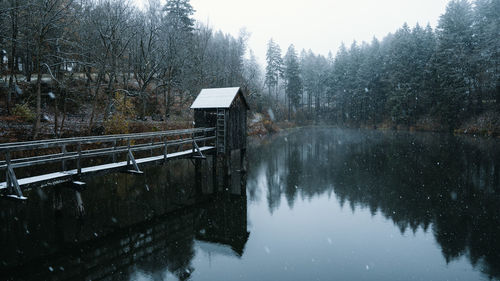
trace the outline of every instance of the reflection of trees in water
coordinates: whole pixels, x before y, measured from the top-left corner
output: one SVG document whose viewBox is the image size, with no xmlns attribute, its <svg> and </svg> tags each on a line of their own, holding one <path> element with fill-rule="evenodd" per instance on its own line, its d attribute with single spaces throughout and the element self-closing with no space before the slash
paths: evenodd
<svg viewBox="0 0 500 281">
<path fill-rule="evenodd" d="M 266 169 L 266 178 L 283 178 L 279 185 L 267 185 L 269 208 L 275 210 L 283 192 L 290 207 L 298 197 L 306 198 L 334 191 L 341 205 L 348 203 L 353 210 L 357 207 L 368 208 L 373 215 L 378 212 L 391 219 L 403 233 L 409 229 L 415 232 L 419 227 L 428 232 L 430 226 L 447 262 L 466 255 L 473 265 L 481 268 L 485 274 L 496 278 L 500 277 L 500 211 L 498 207 L 500 201 L 500 149 L 496 140 L 475 140 L 432 134 L 392 133 L 332 130 L 302 131 L 258 148 L 261 152 L 253 155 L 249 178 L 257 177 L 261 166 L 268 167 L 273 163 L 273 169 Z M 249 184 L 250 193 L 257 187 Z"/>
<path fill-rule="evenodd" d="M 267 198 L 269 209 L 271 213 L 278 208 L 281 202 L 281 182 L 283 169 L 279 170 L 278 159 L 276 158 L 269 162 L 266 171 L 267 186 L 269 187 L 269 191 L 267 194 Z"/>
<path fill-rule="evenodd" d="M 294 204 L 294 200 L 296 196 L 297 190 L 300 183 L 300 179 L 299 177 L 302 173 L 300 162 L 300 152 L 298 147 L 294 146 L 287 146 L 286 148 L 287 159 L 286 163 L 288 164 L 286 168 L 286 172 L 287 174 L 285 182 L 285 193 L 288 205 L 292 208 Z"/>
</svg>

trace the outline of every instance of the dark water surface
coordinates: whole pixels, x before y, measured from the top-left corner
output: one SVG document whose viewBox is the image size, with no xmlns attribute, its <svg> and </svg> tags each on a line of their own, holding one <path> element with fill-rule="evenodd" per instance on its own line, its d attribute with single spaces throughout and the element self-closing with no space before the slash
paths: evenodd
<svg viewBox="0 0 500 281">
<path fill-rule="evenodd" d="M 198 174 L 191 160 L 174 160 L 165 167 L 146 167 L 144 176 L 113 174 L 87 179 L 88 188 L 80 193 L 64 185 L 32 190 L 26 203 L 0 201 L 0 280 L 500 280 L 500 141 L 424 133 L 409 133 L 309 128 L 253 143 L 248 150 L 248 171 L 245 175 L 233 170 L 231 179 L 222 179 L 212 171 L 212 161 L 204 161 Z"/>
</svg>

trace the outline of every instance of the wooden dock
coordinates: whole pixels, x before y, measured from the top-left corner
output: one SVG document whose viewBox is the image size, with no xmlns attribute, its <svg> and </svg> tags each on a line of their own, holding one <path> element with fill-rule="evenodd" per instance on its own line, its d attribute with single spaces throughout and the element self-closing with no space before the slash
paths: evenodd
<svg viewBox="0 0 500 281">
<path fill-rule="evenodd" d="M 72 181 L 76 187 L 83 185 L 81 178 L 92 174 L 119 170 L 138 174 L 142 173 L 138 165 L 155 162 L 166 162 L 170 159 L 185 157 L 200 159 L 205 159 L 204 153 L 214 153 L 219 159 L 213 163 L 223 162 L 223 168 L 230 177 L 231 169 L 231 153 L 235 150 L 240 150 L 240 166 L 243 167 L 246 152 L 247 118 L 248 104 L 240 87 L 228 88 L 203 89 L 193 103 L 191 107 L 194 111 L 195 128 L 157 132 L 56 139 L 0 144 L 0 172 L 5 171 L 4 182 L 0 182 L 0 195 L 18 199 L 26 199 L 23 195 L 22 189 L 37 186 L 43 186 Z M 43 165 L 43 172 L 34 175 L 32 167 Z M 24 173 L 23 177 L 17 178 L 15 170 Z M 146 155 L 146 151 L 150 151 L 150 155 Z"/>
<path fill-rule="evenodd" d="M 22 190 L 29 187 L 50 185 L 72 181 L 76 185 L 85 184 L 80 181 L 82 177 L 104 172 L 125 171 L 132 173 L 142 173 L 139 166 L 146 163 L 165 162 L 171 159 L 186 157 L 201 159 L 205 158 L 204 154 L 209 153 L 215 149 L 215 128 L 196 128 L 190 129 L 143 133 L 71 138 L 0 144 L 0 155 L 4 155 L 4 160 L 0 161 L 0 171 L 5 171 L 5 181 L 0 183 L 0 193 L 8 197 L 19 199 L 27 199 L 23 195 Z M 52 164 L 60 164 L 58 171 L 46 172 L 39 175 L 32 175 L 17 179 L 15 169 Z M 97 165 L 84 166 L 84 160 L 99 158 L 104 162 Z M 151 151 L 147 157 L 143 155 L 136 159 L 137 155 L 141 154 Z M 25 154 L 34 155 L 26 158 Z"/>
</svg>

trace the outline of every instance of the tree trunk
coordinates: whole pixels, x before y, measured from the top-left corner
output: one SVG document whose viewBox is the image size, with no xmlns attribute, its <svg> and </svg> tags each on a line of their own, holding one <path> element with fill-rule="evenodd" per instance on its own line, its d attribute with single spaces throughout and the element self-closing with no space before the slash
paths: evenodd
<svg viewBox="0 0 500 281">
<path fill-rule="evenodd" d="M 98 76 L 96 84 L 96 88 L 95 92 L 93 96 L 94 97 L 92 109 L 88 127 L 88 133 L 90 134 L 92 130 L 94 121 L 95 114 L 98 102 L 98 95 L 102 78 L 102 73 L 99 73 Z M 90 91 L 90 84 L 89 86 L 89 93 Z"/>
<path fill-rule="evenodd" d="M 27 83 L 31 82 L 31 77 L 33 69 L 32 61 L 31 56 L 31 52 L 27 42 L 26 45 L 26 49 L 25 47 L 26 57 L 24 66 L 24 70 Z"/>
<path fill-rule="evenodd" d="M 279 87 L 279 76 L 277 79 L 275 91 L 276 101 L 278 105 L 278 101 Z"/>
<path fill-rule="evenodd" d="M 15 90 L 14 84 L 13 81 L 13 75 L 11 72 L 11 75 L 9 79 L 9 89 L 7 95 L 7 100 L 6 102 L 7 112 L 9 116 L 11 113 L 11 104 L 12 94 Z"/>
<path fill-rule="evenodd" d="M 57 135 L 59 138 L 62 134 L 63 130 L 67 113 L 66 95 L 66 93 L 65 91 L 62 97 L 63 103 L 63 114 L 60 127 L 59 126 L 59 131 Z"/>
<path fill-rule="evenodd" d="M 114 82 L 116 78 L 116 76 L 114 73 L 110 75 L 109 78 L 108 86 L 106 91 L 107 93 L 106 98 L 107 96 L 107 104 L 105 110 L 103 119 L 106 121 L 108 120 L 110 112 L 112 106 L 113 98 L 114 86 Z"/>
<path fill-rule="evenodd" d="M 320 93 L 318 93 L 320 92 L 316 93 L 315 98 L 315 121 L 318 121 L 319 120 L 320 110 Z"/>
<path fill-rule="evenodd" d="M 57 94 L 54 99 L 54 134 L 57 138 L 58 134 L 58 125 L 59 127 L 58 120 L 59 110 L 58 105 L 59 97 L 62 91 L 62 85 L 58 83 L 57 89 L 56 87 Z M 58 65 L 56 68 L 56 72 L 55 74 L 58 81 L 63 81 L 64 78 L 62 73 L 61 68 L 62 65 Z"/>
<path fill-rule="evenodd" d="M 168 112 L 168 104 L 167 106 L 168 96 L 167 91 L 164 91 L 164 97 L 165 107 L 164 114 L 165 120 L 166 122 L 169 113 Z"/>
<path fill-rule="evenodd" d="M 140 96 L 142 97 L 142 113 L 143 119 L 146 115 L 147 104 L 147 100 L 146 96 L 145 96 L 143 91 L 141 90 Z"/>
<path fill-rule="evenodd" d="M 170 85 L 169 85 L 165 94 L 165 121 L 167 121 L 169 117 L 170 110 L 171 96 L 171 89 Z"/>
<path fill-rule="evenodd" d="M 305 98 L 305 102 L 306 106 L 305 110 L 308 114 L 307 115 L 307 119 L 310 119 L 310 112 L 311 108 L 310 103 L 310 94 L 308 90 L 307 92 L 307 97 L 303 97 Z"/>
<path fill-rule="evenodd" d="M 15 92 L 14 77 L 12 77 L 16 74 L 17 64 L 16 66 L 17 48 L 17 39 L 18 29 L 17 18 L 18 12 L 17 8 L 18 4 L 16 0 L 14 3 L 14 7 L 11 11 L 12 38 L 11 41 L 11 56 L 8 62 L 8 66 L 10 70 L 9 89 L 7 99 L 7 111 L 10 116 L 11 112 L 12 93 Z"/>
<path fill-rule="evenodd" d="M 170 111 L 171 93 L 171 76 L 172 70 L 173 69 L 169 68 L 166 74 L 166 80 L 167 90 L 164 94 L 165 102 L 165 123 L 168 120 Z"/>
<path fill-rule="evenodd" d="M 33 135 L 33 137 L 35 140 L 38 136 L 40 130 L 41 112 L 41 84 L 42 76 L 40 64 L 40 51 L 38 51 L 37 54 L 37 60 L 36 64 L 37 74 L 37 81 L 36 86 L 37 90 L 36 95 L 36 118 L 34 126 Z"/>
<path fill-rule="evenodd" d="M 289 94 L 285 97 L 287 97 L 288 113 L 288 121 L 292 120 L 291 119 L 291 103 L 290 94 Z"/>
<path fill-rule="evenodd" d="M 58 103 L 57 95 L 56 98 L 54 100 L 54 131 L 53 131 L 55 136 L 57 136 L 58 132 L 58 116 L 59 112 L 58 110 L 58 106 L 57 101 Z"/>
</svg>

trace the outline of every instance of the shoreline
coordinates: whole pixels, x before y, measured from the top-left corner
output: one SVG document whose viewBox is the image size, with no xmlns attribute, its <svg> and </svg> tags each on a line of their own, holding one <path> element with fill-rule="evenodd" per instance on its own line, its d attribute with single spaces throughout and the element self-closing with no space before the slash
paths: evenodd
<svg viewBox="0 0 500 281">
<path fill-rule="evenodd" d="M 471 122 L 452 130 L 446 129 L 442 126 L 411 126 L 390 124 L 386 122 L 376 125 L 342 125 L 326 122 L 312 123 L 298 123 L 286 121 L 282 121 L 274 122 L 268 119 L 263 119 L 258 121 L 249 121 L 248 127 L 247 136 L 262 138 L 306 127 L 331 127 L 343 129 L 361 129 L 383 131 L 414 132 L 430 132 L 448 134 L 456 136 L 466 136 L 475 138 L 496 139 L 500 139 L 500 129 L 496 124 L 492 126 L 481 126 L 480 122 Z M 16 142 L 30 140 L 31 136 L 32 124 L 28 122 L 17 122 L 12 119 L 1 125 L 3 131 L 0 135 L 0 143 Z M 188 120 L 172 120 L 168 122 L 150 121 L 143 121 L 129 120 L 128 133 L 167 130 L 171 130 L 189 127 L 192 121 Z M 103 135 L 103 132 L 95 130 L 89 133 L 84 123 L 70 121 L 61 137 L 62 138 L 82 136 Z M 39 139 L 51 139 L 56 137 L 52 134 L 53 125 L 50 121 L 42 124 L 43 130 L 43 134 Z M 103 127 L 100 123 L 96 128 Z"/>
<path fill-rule="evenodd" d="M 309 127 L 330 127 L 342 129 L 357 129 L 381 131 L 408 132 L 438 133 L 443 134 L 447 134 L 455 136 L 463 136 L 475 138 L 494 139 L 500 139 L 500 132 L 496 130 L 492 130 L 488 128 L 462 128 L 450 130 L 434 128 L 426 128 L 410 126 L 384 126 L 383 124 L 378 126 L 374 125 L 370 126 L 344 126 L 336 124 L 323 123 L 315 124 L 296 124 L 287 122 L 286 126 L 282 126 L 280 122 L 275 123 L 276 128 L 271 131 L 269 131 L 265 134 L 259 134 L 259 132 L 249 132 L 248 136 L 269 136 L 297 129 Z"/>
</svg>

